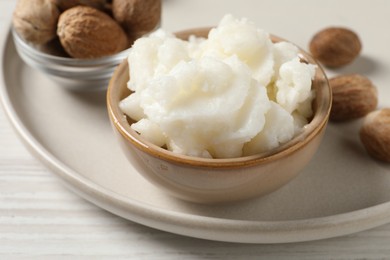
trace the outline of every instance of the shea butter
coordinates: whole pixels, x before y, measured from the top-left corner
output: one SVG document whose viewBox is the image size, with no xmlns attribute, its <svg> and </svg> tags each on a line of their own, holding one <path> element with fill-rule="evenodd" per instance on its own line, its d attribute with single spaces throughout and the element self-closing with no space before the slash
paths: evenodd
<svg viewBox="0 0 390 260">
<path fill-rule="evenodd" d="M 192 36 L 186 42 L 161 29 L 145 37 L 136 40 L 128 57 L 130 79 L 127 87 L 133 92 L 119 103 L 122 111 L 134 121 L 131 127 L 148 141 L 177 153 L 192 156 L 211 158 L 229 158 L 250 155 L 270 150 L 292 139 L 307 123 L 312 114 L 311 104 L 315 94 L 311 88 L 316 66 L 300 61 L 297 47 L 287 42 L 273 43 L 268 33 L 256 27 L 254 23 L 244 18 L 238 19 L 230 15 L 225 15 L 217 26 L 210 30 L 207 39 Z"/>
</svg>

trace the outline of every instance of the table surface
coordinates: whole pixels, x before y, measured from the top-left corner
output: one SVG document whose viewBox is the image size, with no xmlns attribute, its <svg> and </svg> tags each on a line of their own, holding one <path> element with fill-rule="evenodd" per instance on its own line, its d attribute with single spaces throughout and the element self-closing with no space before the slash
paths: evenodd
<svg viewBox="0 0 390 260">
<path fill-rule="evenodd" d="M 46 258 L 77 257 L 93 258 L 97 257 L 139 259 L 245 259 L 265 257 L 271 259 L 390 259 L 390 224 L 385 225 L 366 231 L 346 236 L 324 240 L 301 243 L 267 245 L 237 244 L 209 241 L 180 236 L 146 227 L 121 218 L 105 211 L 77 196 L 65 188 L 57 178 L 28 153 L 14 132 L 4 113 L 0 110 L 0 259 L 8 259 L 18 257 Z M 247 9 L 241 3 L 247 0 L 239 1 L 237 9 L 219 10 L 215 12 L 209 11 L 207 0 L 195 1 L 164 0 L 164 9 L 162 26 L 172 30 L 176 30 L 194 26 L 193 19 L 200 23 L 195 25 L 211 25 L 216 23 L 224 13 L 237 11 L 237 15 L 245 16 Z M 9 27 L 15 0 L 0 0 L 0 35 L 4 38 Z M 333 12 L 335 22 L 348 25 L 348 15 L 358 15 L 360 10 L 352 7 L 344 12 Z M 279 0 L 272 3 L 264 1 L 246 1 L 251 4 L 258 3 L 259 13 L 264 6 L 309 2 L 304 0 L 294 1 Z M 170 17 L 170 12 L 177 7 L 192 11 L 176 17 Z M 330 10 L 338 5 L 340 1 L 327 1 L 325 6 L 318 6 L 319 10 Z M 271 26 L 265 24 L 271 28 L 288 34 L 288 30 L 281 28 L 287 24 Z M 384 5 L 390 11 L 387 1 L 373 1 L 373 5 Z M 308 36 L 315 31 L 310 28 L 307 32 Z M 358 7 L 360 1 L 354 1 Z"/>
</svg>

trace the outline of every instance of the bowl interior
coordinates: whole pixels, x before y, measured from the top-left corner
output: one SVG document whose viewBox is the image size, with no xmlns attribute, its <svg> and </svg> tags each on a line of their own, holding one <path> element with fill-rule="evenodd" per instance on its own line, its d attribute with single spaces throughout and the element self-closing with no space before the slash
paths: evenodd
<svg viewBox="0 0 390 260">
<path fill-rule="evenodd" d="M 312 83 L 312 88 L 316 91 L 316 96 L 312 104 L 314 113 L 312 118 L 304 130 L 288 142 L 272 150 L 263 153 L 235 158 L 221 159 L 214 159 L 193 157 L 174 153 L 151 143 L 144 139 L 129 126 L 134 122 L 119 109 L 119 102 L 132 93 L 127 87 L 127 83 L 129 79 L 129 69 L 127 60 L 124 60 L 118 67 L 114 73 L 109 85 L 107 93 L 107 101 L 108 111 L 114 126 L 128 142 L 132 144 L 135 148 L 162 159 L 176 163 L 194 166 L 224 168 L 251 166 L 265 161 L 274 160 L 287 155 L 296 150 L 301 148 L 315 137 L 327 123 L 331 105 L 331 91 L 325 73 L 319 64 L 306 52 L 300 49 L 300 58 L 305 62 L 317 65 L 315 77 Z M 196 28 L 175 33 L 181 39 L 188 39 L 190 35 L 195 35 L 199 37 L 207 37 L 210 28 Z M 271 38 L 273 42 L 284 41 L 281 38 L 271 35 Z"/>
</svg>

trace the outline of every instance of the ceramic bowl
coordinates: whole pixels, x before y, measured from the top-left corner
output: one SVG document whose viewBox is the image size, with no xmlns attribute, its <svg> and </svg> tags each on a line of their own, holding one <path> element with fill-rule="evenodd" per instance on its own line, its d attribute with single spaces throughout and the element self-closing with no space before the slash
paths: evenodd
<svg viewBox="0 0 390 260">
<path fill-rule="evenodd" d="M 59 42 L 54 41 L 44 47 L 38 47 L 28 43 L 21 38 L 16 31 L 12 29 L 12 34 L 16 49 L 19 55 L 24 62 L 31 67 L 40 71 L 46 75 L 59 85 L 66 88 L 74 90 L 97 90 L 107 88 L 108 83 L 115 69 L 128 55 L 130 48 L 116 54 L 105 57 L 93 59 L 78 59 L 66 57 L 64 52 L 59 51 Z"/>
<path fill-rule="evenodd" d="M 130 127 L 131 120 L 122 113 L 118 105 L 121 100 L 130 94 L 126 84 L 129 79 L 128 66 L 127 61 L 122 62 L 115 71 L 109 85 L 107 93 L 107 103 L 109 116 L 115 133 L 125 155 L 138 172 L 152 183 L 174 196 L 189 201 L 203 203 L 215 203 L 228 202 L 246 199 L 267 194 L 283 186 L 295 177 L 312 158 L 320 144 L 327 124 L 331 105 L 331 91 L 326 76 L 321 68 L 312 57 L 303 51 L 300 51 L 301 60 L 318 65 L 312 87 L 316 92 L 316 97 L 313 103 L 314 115 L 312 119 L 302 132 L 287 143 L 273 150 L 260 154 L 238 158 L 224 159 L 207 159 L 180 155 L 154 145 L 145 140 Z M 187 39 L 190 34 L 206 37 L 209 29 L 205 28 L 184 31 L 176 34 L 180 38 Z M 272 36 L 272 41 L 281 41 L 276 37 Z"/>
</svg>

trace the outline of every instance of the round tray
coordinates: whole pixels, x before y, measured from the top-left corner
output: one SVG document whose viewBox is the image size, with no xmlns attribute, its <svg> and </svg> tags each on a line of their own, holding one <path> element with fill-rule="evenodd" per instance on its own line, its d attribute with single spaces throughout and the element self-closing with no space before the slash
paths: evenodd
<svg viewBox="0 0 390 260">
<path fill-rule="evenodd" d="M 0 47 L 2 52 L 0 84 L 1 100 L 6 112 L 16 131 L 31 152 L 39 159 L 73 191 L 100 207 L 129 220 L 158 229 L 187 236 L 213 240 L 247 243 L 281 243 L 313 240 L 345 235 L 374 227 L 390 221 L 390 166 L 369 158 L 360 143 L 357 134 L 360 121 L 345 124 L 329 125 L 324 141 L 314 159 L 296 179 L 276 192 L 264 197 L 231 204 L 207 206 L 182 201 L 165 194 L 144 180 L 122 154 L 115 140 L 107 115 L 105 101 L 105 92 L 72 92 L 63 88 L 23 63 L 16 52 L 9 33 Z"/>
</svg>

